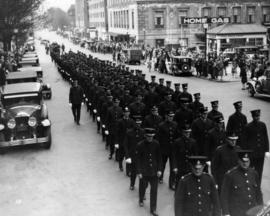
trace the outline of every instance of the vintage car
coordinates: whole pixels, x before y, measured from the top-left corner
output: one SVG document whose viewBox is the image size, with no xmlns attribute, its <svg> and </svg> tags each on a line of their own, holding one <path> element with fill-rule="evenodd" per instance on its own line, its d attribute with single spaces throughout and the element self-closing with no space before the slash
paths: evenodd
<svg viewBox="0 0 270 216">
<path fill-rule="evenodd" d="M 21 145 L 37 144 L 44 148 L 49 149 L 51 145 L 51 123 L 48 117 L 48 112 L 46 104 L 44 102 L 42 95 L 42 84 L 35 82 L 30 83 L 19 83 L 7 85 L 1 97 L 2 101 L 1 113 L 0 130 L 0 149 L 2 150 L 6 147 L 20 146 Z"/>
<path fill-rule="evenodd" d="M 18 68 L 17 70 L 22 72 L 27 71 L 32 71 L 36 72 L 37 76 L 37 77 L 42 78 L 43 76 L 43 72 L 42 67 L 36 66 L 24 66 L 26 67 Z"/>
<path fill-rule="evenodd" d="M 23 67 L 24 66 L 39 66 L 39 58 L 37 57 L 34 57 L 30 58 L 21 58 L 21 60 L 19 62 L 19 66 Z"/>
<path fill-rule="evenodd" d="M 133 48 L 129 49 L 123 49 L 123 52 L 125 56 L 125 63 L 130 64 L 138 64 L 136 63 L 140 64 L 141 63 L 142 55 L 142 50 L 140 49 L 136 49 Z"/>
<path fill-rule="evenodd" d="M 248 93 L 249 91 L 250 96 L 261 95 L 261 96 L 270 97 L 270 69 L 267 69 L 262 76 L 258 77 L 259 78 L 254 78 L 250 81 L 247 83 L 248 89 Z"/>
<path fill-rule="evenodd" d="M 25 59 L 30 58 L 34 58 L 38 57 L 37 53 L 25 53 L 22 58 Z"/>
<path fill-rule="evenodd" d="M 185 56 L 180 56 L 170 55 L 169 57 L 169 61 L 167 58 L 166 62 L 166 66 L 168 73 L 168 74 L 177 75 L 192 75 L 191 69 L 192 63 L 192 58 Z"/>
<path fill-rule="evenodd" d="M 6 79 L 7 83 L 8 84 L 19 83 L 34 82 L 38 82 L 41 84 L 42 90 L 42 94 L 45 100 L 46 99 L 51 99 L 52 95 L 52 93 L 51 88 L 49 84 L 44 84 L 42 81 L 42 80 L 35 71 L 20 71 L 18 72 L 11 72 L 8 74 Z"/>
</svg>

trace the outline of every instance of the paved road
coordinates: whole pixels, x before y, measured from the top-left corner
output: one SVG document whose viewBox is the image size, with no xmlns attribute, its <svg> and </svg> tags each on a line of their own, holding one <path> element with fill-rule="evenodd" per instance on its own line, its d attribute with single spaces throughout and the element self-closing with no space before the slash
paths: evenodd
<svg viewBox="0 0 270 216">
<path fill-rule="evenodd" d="M 129 182 L 126 176 L 119 171 L 116 163 L 107 159 L 108 153 L 105 149 L 101 137 L 96 135 L 96 129 L 83 106 L 82 113 L 82 121 L 80 127 L 74 124 L 68 104 L 68 97 L 69 85 L 63 81 L 57 72 L 55 67 L 50 61 L 49 57 L 44 54 L 44 47 L 37 46 L 41 64 L 44 70 L 44 80 L 52 85 L 53 99 L 47 102 L 52 123 L 52 130 L 53 142 L 51 150 L 27 149 L 16 151 L 12 151 L 0 156 L 0 180 L 1 184 L 0 193 L 0 215 L 17 216 L 21 215 L 34 216 L 76 216 L 95 215 L 99 216 L 108 215 L 119 215 L 140 216 L 149 215 L 149 191 L 147 195 L 146 207 L 138 208 L 138 187 L 132 192 L 128 191 Z M 217 83 L 195 78 L 180 78 L 154 73 L 159 77 L 163 77 L 167 80 L 184 82 L 188 81 L 191 93 L 201 91 L 203 102 L 207 104 L 212 100 L 219 98 L 221 105 L 221 110 L 226 117 L 233 112 L 232 102 L 241 99 L 244 103 L 244 112 L 248 114 L 248 110 L 258 107 L 262 109 L 262 116 L 269 126 L 270 117 L 269 102 L 257 99 L 249 98 L 244 91 L 240 91 L 240 83 Z M 167 183 L 159 186 L 158 203 L 158 211 L 161 216 L 173 216 L 173 192 L 168 189 Z M 266 201 L 270 199 L 269 180 L 269 169 L 270 161 L 267 161 L 264 174 L 263 189 Z M 42 37 L 60 41 L 65 43 L 67 48 L 77 49 L 77 47 L 51 33 L 42 32 Z M 145 66 L 135 66 L 146 70 Z M 150 74 L 146 73 L 148 79 Z"/>
</svg>

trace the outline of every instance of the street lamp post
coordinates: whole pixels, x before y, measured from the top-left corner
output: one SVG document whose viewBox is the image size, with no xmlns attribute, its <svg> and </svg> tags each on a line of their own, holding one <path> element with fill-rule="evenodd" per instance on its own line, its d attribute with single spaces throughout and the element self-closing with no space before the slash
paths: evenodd
<svg viewBox="0 0 270 216">
<path fill-rule="evenodd" d="M 16 28 L 14 29 L 15 39 L 16 52 L 15 55 L 16 60 L 18 63 L 18 31 L 20 31 Z"/>
<path fill-rule="evenodd" d="M 207 23 L 203 24 L 203 25 L 205 37 L 205 61 L 209 60 L 208 59 L 208 47 L 207 38 L 207 34 L 208 24 Z"/>
<path fill-rule="evenodd" d="M 143 28 L 144 38 L 144 46 L 146 42 L 146 30 L 147 29 Z"/>
</svg>

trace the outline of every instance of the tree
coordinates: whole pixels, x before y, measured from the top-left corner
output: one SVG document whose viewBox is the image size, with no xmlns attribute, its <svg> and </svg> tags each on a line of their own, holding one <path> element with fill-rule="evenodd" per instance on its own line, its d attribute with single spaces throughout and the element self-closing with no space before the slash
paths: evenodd
<svg viewBox="0 0 270 216">
<path fill-rule="evenodd" d="M 27 31 L 33 27 L 35 14 L 36 10 L 38 9 L 41 4 L 43 0 L 0 0 L 0 35 L 2 39 L 4 44 L 4 48 L 6 51 L 9 50 L 11 40 L 13 35 L 14 35 L 15 29 L 17 30 L 16 35 L 17 33 L 17 37 L 21 35 L 26 34 Z"/>
<path fill-rule="evenodd" d="M 56 8 L 52 7 L 54 8 L 49 8 L 47 12 L 47 25 L 51 25 L 52 26 L 54 30 L 61 29 L 63 30 L 65 27 L 63 26 L 67 26 L 66 27 L 70 25 L 70 21 L 68 16 L 66 12 L 65 12 L 59 8 Z"/>
</svg>

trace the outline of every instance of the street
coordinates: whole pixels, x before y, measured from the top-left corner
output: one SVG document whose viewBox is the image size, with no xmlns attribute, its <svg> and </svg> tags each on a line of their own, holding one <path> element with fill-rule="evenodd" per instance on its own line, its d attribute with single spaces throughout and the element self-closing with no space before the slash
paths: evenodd
<svg viewBox="0 0 270 216">
<path fill-rule="evenodd" d="M 63 81 L 50 57 L 45 54 L 45 48 L 37 42 L 37 49 L 44 74 L 44 82 L 52 85 L 52 99 L 47 101 L 49 116 L 52 122 L 52 148 L 48 150 L 33 148 L 27 148 L 8 152 L 0 157 L 0 178 L 1 184 L 0 215 L 17 216 L 21 215 L 34 216 L 79 216 L 92 215 L 90 216 L 117 215 L 140 216 L 149 215 L 149 190 L 147 190 L 146 201 L 144 208 L 138 207 L 138 181 L 134 191 L 129 191 L 129 179 L 119 171 L 117 163 L 108 159 L 108 153 L 105 149 L 105 144 L 102 140 L 101 136 L 96 133 L 96 124 L 92 122 L 84 106 L 82 109 L 81 126 L 74 123 L 68 101 L 69 84 Z M 241 82 L 214 82 L 194 77 L 175 77 L 155 72 L 148 73 L 145 65 L 129 66 L 143 70 L 148 81 L 153 74 L 158 78 L 162 77 L 173 82 L 188 83 L 190 93 L 201 92 L 203 103 L 210 108 L 210 101 L 219 100 L 220 110 L 224 115 L 226 123 L 228 116 L 234 112 L 233 101 L 243 100 L 243 113 L 247 115 L 249 122 L 251 119 L 250 110 L 259 108 L 262 112 L 261 119 L 268 127 L 268 136 L 270 136 L 270 117 L 269 100 L 249 97 L 247 91 L 241 90 Z M 157 213 L 162 216 L 173 216 L 173 209 L 174 193 L 168 189 L 168 173 L 166 173 L 164 184 L 159 185 Z M 71 49 L 74 51 L 79 50 L 88 54 L 92 52 L 73 44 L 66 39 L 61 38 L 53 32 L 49 32 L 44 30 L 36 35 L 53 42 L 64 43 L 67 51 Z M 266 159 L 263 176 L 262 188 L 265 204 L 270 198 L 270 159 Z M 94 53 L 93 56 L 111 61 L 113 56 Z"/>
</svg>

